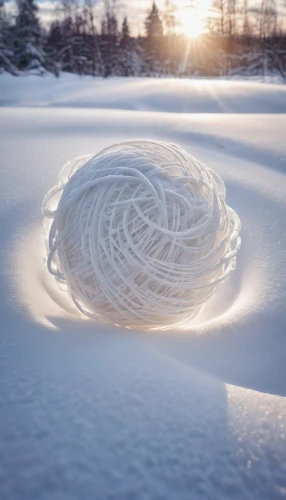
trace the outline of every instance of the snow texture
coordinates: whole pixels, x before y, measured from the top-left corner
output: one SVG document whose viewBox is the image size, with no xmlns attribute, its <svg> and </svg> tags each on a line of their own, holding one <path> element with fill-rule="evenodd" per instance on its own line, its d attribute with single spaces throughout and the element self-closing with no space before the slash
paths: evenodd
<svg viewBox="0 0 286 500">
<path fill-rule="evenodd" d="M 236 255 L 240 247 L 240 222 L 238 216 L 225 202 L 225 185 L 220 177 L 177 146 L 156 141 L 136 141 L 120 142 L 92 156 L 88 155 L 82 156 L 66 164 L 59 175 L 58 184 L 49 191 L 44 199 L 43 208 L 46 229 L 47 269 L 60 283 L 65 285 L 74 303 L 82 313 L 90 317 L 99 318 L 117 325 L 143 329 L 172 328 L 194 318 L 220 285 L 230 277 L 236 266 Z"/>
<path fill-rule="evenodd" d="M 57 78 L 50 74 L 44 75 L 39 84 L 38 76 L 20 77 L 20 81 L 4 73 L 1 77 L 1 88 L 0 103 L 12 106 L 40 106 L 94 108 L 124 109 L 129 110 L 194 113 L 286 113 L 286 89 L 284 85 L 259 83 L 252 81 L 211 80 L 203 79 L 192 80 L 186 79 L 121 78 L 117 77 L 105 79 L 67 74 Z"/>
<path fill-rule="evenodd" d="M 7 500 L 104 500 L 151 499 L 276 500 L 286 497 L 286 336 L 285 292 L 286 180 L 285 115 L 190 114 L 90 109 L 8 107 L 1 110 L 0 258 L 1 300 L 0 367 L 0 498 Z M 242 244 L 236 272 L 196 319 L 196 324 L 181 331 L 139 333 L 82 319 L 54 289 L 54 282 L 42 265 L 43 248 L 41 205 L 43 198 L 64 162 L 87 152 L 99 151 L 113 143 L 138 137 L 176 143 L 219 174 L 225 181 L 229 204 L 239 213 L 242 224 Z M 12 85 L 24 103 L 22 87 L 28 85 L 28 79 L 16 78 Z M 277 107 L 285 105 L 285 100 L 270 85 Z M 248 96 L 246 86 L 241 84 L 240 93 Z M 115 79 L 110 99 L 117 93 Z M 96 96 L 100 85 L 98 81 L 93 89 Z M 265 87 L 255 84 L 262 95 Z M 39 95 L 43 80 L 38 79 Z M 178 82 L 177 95 L 182 91 Z M 119 88 L 116 97 L 119 104 Z"/>
</svg>

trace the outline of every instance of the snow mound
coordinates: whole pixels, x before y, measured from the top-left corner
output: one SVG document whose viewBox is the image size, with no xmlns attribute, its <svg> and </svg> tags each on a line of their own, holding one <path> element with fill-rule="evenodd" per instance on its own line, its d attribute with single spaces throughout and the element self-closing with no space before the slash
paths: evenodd
<svg viewBox="0 0 286 500">
<path fill-rule="evenodd" d="M 0 103 L 5 106 L 50 106 L 117 109 L 188 113 L 286 113 L 286 87 L 278 84 L 268 84 L 250 81 L 173 79 L 169 78 L 156 79 L 148 78 L 116 78 L 105 79 L 79 76 L 70 74 L 63 74 L 59 79 L 48 73 L 43 77 L 32 76 L 16 78 L 4 73 L 0 78 Z"/>
</svg>

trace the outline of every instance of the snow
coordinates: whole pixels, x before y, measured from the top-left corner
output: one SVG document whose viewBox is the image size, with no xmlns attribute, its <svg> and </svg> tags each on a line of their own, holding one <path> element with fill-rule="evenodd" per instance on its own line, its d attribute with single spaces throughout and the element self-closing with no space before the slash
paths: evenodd
<svg viewBox="0 0 286 500">
<path fill-rule="evenodd" d="M 1 77 L 1 91 L 0 104 L 15 106 L 50 106 L 92 108 L 126 109 L 133 110 L 190 113 L 286 113 L 286 87 L 282 85 L 262 83 L 254 81 L 241 81 L 223 80 L 158 78 L 160 79 L 144 78 L 116 78 L 105 79 L 79 76 L 71 74 L 64 74 L 58 79 L 51 74 L 45 74 L 39 85 L 38 76 L 20 77 L 16 79 L 4 73 Z"/>
<path fill-rule="evenodd" d="M 7 500 L 34 500 L 179 499 L 277 499 L 286 497 L 286 316 L 285 312 L 286 268 L 285 170 L 286 166 L 285 120 L 285 100 L 283 87 L 245 82 L 229 82 L 219 95 L 217 82 L 205 81 L 201 99 L 199 83 L 176 81 L 156 80 L 80 80 L 78 85 L 70 78 L 14 78 L 1 75 L 0 84 L 3 107 L 1 111 L 0 256 L 1 301 L 0 402 L 0 498 Z M 44 194 L 55 182 L 59 170 L 66 161 L 82 154 L 96 152 L 116 141 L 136 138 L 148 138 L 177 143 L 223 177 L 227 190 L 227 203 L 237 211 L 242 223 L 242 245 L 235 274 L 206 308 L 196 322 L 185 329 L 168 332 L 139 333 L 84 320 L 68 307 L 60 292 L 53 301 L 51 285 L 42 265 L 41 203 Z M 204 114 L 181 114 L 186 86 L 198 91 L 190 97 L 188 112 L 197 100 Z M 230 95 L 232 113 L 213 113 L 216 98 L 225 103 Z M 142 103 L 148 101 L 153 110 L 142 112 Z M 239 102 L 245 114 L 234 114 Z M 160 87 L 164 97 L 156 102 Z"/>
</svg>

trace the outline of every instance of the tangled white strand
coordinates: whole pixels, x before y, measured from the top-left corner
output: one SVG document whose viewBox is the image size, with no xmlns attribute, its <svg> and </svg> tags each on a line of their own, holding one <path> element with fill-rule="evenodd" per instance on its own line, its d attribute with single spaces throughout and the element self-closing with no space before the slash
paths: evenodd
<svg viewBox="0 0 286 500">
<path fill-rule="evenodd" d="M 82 313 L 122 326 L 153 329 L 172 327 L 192 318 L 199 312 L 202 306 L 213 294 L 218 285 L 227 279 L 235 271 L 237 253 L 240 245 L 240 222 L 238 216 L 225 202 L 225 187 L 221 177 L 201 164 L 178 146 L 164 143 L 138 140 L 116 144 L 96 154 L 78 158 L 65 166 L 60 174 L 58 185 L 48 192 L 43 203 L 44 216 L 51 221 L 47 243 L 47 266 L 50 273 L 66 286 L 74 303 Z"/>
</svg>

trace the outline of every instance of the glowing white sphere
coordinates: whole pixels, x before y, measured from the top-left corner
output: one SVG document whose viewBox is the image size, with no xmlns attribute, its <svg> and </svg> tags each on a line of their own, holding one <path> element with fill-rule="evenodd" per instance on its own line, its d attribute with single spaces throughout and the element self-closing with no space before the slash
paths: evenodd
<svg viewBox="0 0 286 500">
<path fill-rule="evenodd" d="M 124 142 L 114 145 L 93 156 L 81 157 L 66 165 L 61 173 L 58 184 L 45 197 L 43 207 L 45 217 L 52 219 L 47 246 L 47 265 L 50 272 L 60 281 L 65 283 L 73 301 L 84 314 L 127 327 L 148 328 L 166 328 L 178 325 L 194 317 L 220 284 L 232 274 L 236 265 L 236 255 L 240 245 L 240 222 L 237 214 L 225 204 L 225 187 L 221 178 L 176 145 L 140 140 Z M 56 208 L 51 209 L 53 201 Z"/>
</svg>

